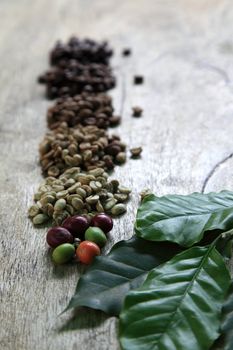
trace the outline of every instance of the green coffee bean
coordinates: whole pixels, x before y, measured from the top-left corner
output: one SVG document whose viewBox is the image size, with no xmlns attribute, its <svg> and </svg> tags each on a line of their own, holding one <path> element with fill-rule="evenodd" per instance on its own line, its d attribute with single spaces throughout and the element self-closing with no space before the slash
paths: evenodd
<svg viewBox="0 0 233 350">
<path fill-rule="evenodd" d="M 121 215 L 126 212 L 126 206 L 124 204 L 120 203 L 112 207 L 111 212 L 114 216 L 117 216 Z"/>
<path fill-rule="evenodd" d="M 40 209 L 37 204 L 32 205 L 29 209 L 28 212 L 29 217 L 33 218 L 34 217 L 38 214 L 39 214 Z"/>
<path fill-rule="evenodd" d="M 65 188 L 69 188 L 73 185 L 76 184 L 76 183 L 74 179 L 71 178 L 69 179 L 64 182 L 64 186 Z"/>
<path fill-rule="evenodd" d="M 114 198 L 119 202 L 123 202 L 127 201 L 128 197 L 128 195 L 126 194 L 120 193 L 116 193 L 115 195 L 114 193 Z"/>
<path fill-rule="evenodd" d="M 46 206 L 47 214 L 49 217 L 52 217 L 54 212 L 54 208 L 52 204 L 50 203 L 49 202 Z"/>
<path fill-rule="evenodd" d="M 93 191 L 98 192 L 100 189 L 101 191 L 102 185 L 99 181 L 98 181 L 90 181 L 89 185 Z"/>
<path fill-rule="evenodd" d="M 66 200 L 62 198 L 60 199 L 58 199 L 54 205 L 54 210 L 57 211 L 62 211 L 66 206 Z"/>
<path fill-rule="evenodd" d="M 40 200 L 41 196 L 42 198 L 43 193 L 42 192 L 38 192 L 34 194 L 34 200 L 36 201 Z"/>
<path fill-rule="evenodd" d="M 74 207 L 73 209 L 72 205 L 68 204 L 66 206 L 66 210 L 68 211 L 71 216 L 75 215 L 74 214 Z"/>
<path fill-rule="evenodd" d="M 110 198 L 110 199 L 106 201 L 104 205 L 104 209 L 107 211 L 111 210 L 115 205 L 117 202 L 118 201 L 114 198 Z"/>
<path fill-rule="evenodd" d="M 131 192 L 132 191 L 128 188 L 123 186 L 119 186 L 118 188 L 119 192 L 126 194 L 130 194 Z"/>
<path fill-rule="evenodd" d="M 80 211 L 83 207 L 84 204 L 81 199 L 77 198 L 73 198 L 71 202 L 72 206 L 78 211 Z"/>
<path fill-rule="evenodd" d="M 69 193 L 76 193 L 77 188 L 79 188 L 81 184 L 82 183 L 78 182 L 76 183 L 67 189 Z"/>
<path fill-rule="evenodd" d="M 76 193 L 82 197 L 83 198 L 85 198 L 87 195 L 86 191 L 82 188 L 80 187 L 76 189 Z"/>
<path fill-rule="evenodd" d="M 104 172 L 104 169 L 100 168 L 96 168 L 96 169 L 91 170 L 90 169 L 89 174 L 96 176 L 95 177 L 101 176 Z"/>
<path fill-rule="evenodd" d="M 62 190 L 64 191 L 57 192 L 56 197 L 57 199 L 64 198 L 69 194 L 68 190 Z"/>
<path fill-rule="evenodd" d="M 99 198 L 99 196 L 97 195 L 93 195 L 91 196 L 90 196 L 86 198 L 86 202 L 91 205 L 94 204 L 96 204 L 98 202 Z"/>
<path fill-rule="evenodd" d="M 101 213 L 104 212 L 104 209 L 100 201 L 98 201 L 96 205 L 96 208 L 97 212 Z"/>
<path fill-rule="evenodd" d="M 53 196 L 45 194 L 45 195 L 42 196 L 40 200 L 40 201 L 42 205 L 43 206 L 49 203 L 53 203 L 55 202 L 55 198 Z"/>
<path fill-rule="evenodd" d="M 39 225 L 43 224 L 49 220 L 49 218 L 46 214 L 40 213 L 41 214 L 37 214 L 33 219 L 33 224 L 35 225 Z"/>
<path fill-rule="evenodd" d="M 86 185 L 82 185 L 81 188 L 85 190 L 88 197 L 89 196 L 92 194 L 92 190 L 90 186 Z"/>
<path fill-rule="evenodd" d="M 53 185 L 52 189 L 54 190 L 52 191 L 59 192 L 64 190 L 64 186 L 62 185 Z"/>
</svg>

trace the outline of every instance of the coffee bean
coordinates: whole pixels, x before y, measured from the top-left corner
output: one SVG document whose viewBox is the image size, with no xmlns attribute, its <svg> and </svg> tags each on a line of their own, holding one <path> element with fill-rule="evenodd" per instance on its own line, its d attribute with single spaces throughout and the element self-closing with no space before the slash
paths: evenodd
<svg viewBox="0 0 233 350">
<path fill-rule="evenodd" d="M 46 94 L 49 99 L 52 99 L 63 96 L 74 96 L 81 93 L 85 91 L 92 92 L 103 92 L 108 90 L 114 87 L 116 83 L 115 78 L 112 74 L 111 68 L 106 65 L 100 63 L 96 64 L 92 63 L 85 65 L 75 60 L 71 60 L 66 62 L 65 66 L 59 63 L 59 65 L 46 72 L 38 79 L 39 83 L 46 85 Z"/>
<path fill-rule="evenodd" d="M 93 40 L 87 39 L 82 40 L 74 36 L 69 39 L 67 43 L 62 43 L 60 40 L 56 43 L 50 54 L 50 61 L 52 65 L 56 65 L 60 63 L 63 64 L 72 59 L 74 59 L 84 64 L 95 63 L 108 64 L 109 60 L 113 53 L 113 50 L 109 47 L 107 42 L 98 42 Z"/>
<path fill-rule="evenodd" d="M 144 80 L 143 76 L 136 75 L 135 77 L 134 75 L 134 84 L 136 85 L 143 84 Z"/>
<path fill-rule="evenodd" d="M 133 112 L 133 116 L 136 117 L 140 117 L 143 111 L 144 110 L 140 107 L 137 106 L 132 108 Z"/>
<path fill-rule="evenodd" d="M 109 136 L 105 129 L 101 129 L 94 125 L 84 126 L 79 124 L 74 127 L 68 127 L 67 122 L 62 122 L 58 127 L 47 133 L 39 148 L 41 168 L 42 167 L 43 174 L 57 177 L 66 169 L 78 166 L 83 170 L 91 170 L 97 168 L 102 168 L 109 171 L 113 169 L 115 164 L 119 164 L 125 162 L 125 146 L 116 135 Z M 48 147 L 44 147 L 45 143 Z"/>
<path fill-rule="evenodd" d="M 131 49 L 129 48 L 125 48 L 124 50 L 123 48 L 122 54 L 123 56 L 127 56 L 131 55 Z"/>
</svg>

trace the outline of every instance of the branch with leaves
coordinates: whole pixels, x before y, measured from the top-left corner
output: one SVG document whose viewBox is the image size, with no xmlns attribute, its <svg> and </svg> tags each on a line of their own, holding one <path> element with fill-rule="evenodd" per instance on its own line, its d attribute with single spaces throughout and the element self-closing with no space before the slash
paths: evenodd
<svg viewBox="0 0 233 350">
<path fill-rule="evenodd" d="M 188 350 L 218 350 L 222 349 L 229 350 L 233 348 L 233 333 L 231 329 L 233 325 L 233 297 L 230 274 L 226 262 L 231 257 L 231 251 L 233 232 L 233 192 L 227 191 L 206 194 L 194 193 L 186 196 L 180 195 L 170 195 L 159 197 L 152 195 L 146 195 L 138 210 L 135 225 L 135 234 L 130 240 L 118 242 L 106 256 L 97 257 L 94 262 L 79 280 L 73 297 L 67 308 L 83 306 L 101 310 L 110 315 L 120 316 L 119 331 L 119 340 L 123 350 Z"/>
</svg>

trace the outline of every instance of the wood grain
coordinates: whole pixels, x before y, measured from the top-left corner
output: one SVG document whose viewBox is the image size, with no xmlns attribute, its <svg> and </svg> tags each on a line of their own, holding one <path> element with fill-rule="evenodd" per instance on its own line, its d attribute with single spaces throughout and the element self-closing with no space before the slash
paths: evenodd
<svg viewBox="0 0 233 350">
<path fill-rule="evenodd" d="M 0 165 L 1 271 L 1 350 L 55 350 L 78 349 L 115 350 L 119 349 L 117 338 L 117 322 L 115 318 L 108 318 L 98 312 L 82 310 L 76 318 L 70 313 L 58 317 L 73 293 L 79 274 L 78 268 L 74 266 L 54 268 L 50 261 L 45 242 L 45 229 L 34 229 L 27 217 L 27 208 L 32 202 L 33 192 L 42 180 L 38 163 L 38 145 L 46 130 L 45 113 L 50 103 L 45 100 L 43 88 L 36 83 L 37 76 L 47 68 L 47 54 L 57 38 L 65 40 L 73 33 L 98 39 L 107 38 L 115 49 L 113 64 L 118 81 L 117 87 L 111 93 L 114 99 L 115 109 L 123 115 L 122 125 L 114 131 L 120 134 L 129 147 L 143 146 L 143 154 L 140 160 L 129 160 L 125 166 L 116 168 L 114 176 L 133 189 L 132 199 L 128 207 L 128 214 L 117 220 L 108 247 L 114 242 L 132 236 L 134 220 L 139 198 L 139 192 L 146 188 L 152 189 L 157 194 L 233 189 L 232 175 L 233 129 L 233 55 L 232 26 L 233 6 L 231 0 L 168 0 L 164 1 L 146 0 L 127 0 L 123 1 L 105 0 L 52 0 L 48 1 L 2 0 L 0 4 L 1 31 L 0 42 L 1 67 L 0 76 Z M 140 105 L 144 110 L 142 118 L 131 118 L 131 107 Z M 134 74 L 144 74 L 145 84 L 138 86 L 132 85 Z M 126 47 L 132 48 L 132 56 L 124 59 L 121 55 L 121 50 Z"/>
</svg>

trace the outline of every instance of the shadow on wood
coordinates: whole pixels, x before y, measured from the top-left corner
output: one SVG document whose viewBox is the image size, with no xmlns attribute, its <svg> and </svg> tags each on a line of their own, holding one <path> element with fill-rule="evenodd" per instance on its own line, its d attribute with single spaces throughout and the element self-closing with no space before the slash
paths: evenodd
<svg viewBox="0 0 233 350">
<path fill-rule="evenodd" d="M 66 331 L 78 330 L 79 329 L 92 329 L 98 327 L 110 317 L 101 311 L 97 310 L 93 310 L 89 308 L 83 307 L 81 307 L 76 309 L 73 313 L 73 316 L 67 321 L 58 329 L 58 333 Z"/>
</svg>

